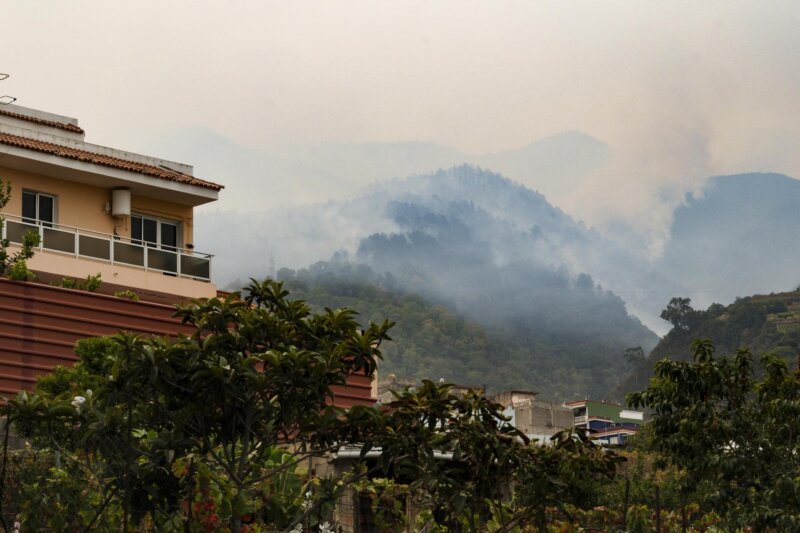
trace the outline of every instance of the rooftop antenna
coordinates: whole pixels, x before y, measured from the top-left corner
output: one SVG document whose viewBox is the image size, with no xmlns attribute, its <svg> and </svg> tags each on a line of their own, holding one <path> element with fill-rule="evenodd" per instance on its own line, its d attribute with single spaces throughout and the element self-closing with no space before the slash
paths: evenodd
<svg viewBox="0 0 800 533">
<path fill-rule="evenodd" d="M 5 105 L 10 104 L 17 100 L 16 98 L 8 95 L 2 95 L 4 96 L 0 96 L 0 105 Z M 0 81 L 7 79 L 10 75 L 5 73 L 0 73 Z"/>
</svg>

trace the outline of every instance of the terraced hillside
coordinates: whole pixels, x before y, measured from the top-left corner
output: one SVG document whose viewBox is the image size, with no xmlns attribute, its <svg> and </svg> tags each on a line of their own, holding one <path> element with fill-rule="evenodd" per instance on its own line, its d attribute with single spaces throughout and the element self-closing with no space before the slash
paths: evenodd
<svg viewBox="0 0 800 533">
<path fill-rule="evenodd" d="M 740 348 L 748 348 L 756 358 L 765 353 L 774 353 L 785 359 L 792 368 L 797 368 L 800 351 L 800 291 L 758 295 L 738 299 L 729 306 L 714 304 L 704 311 L 689 309 L 684 314 L 681 326 L 675 326 L 652 351 L 644 361 L 634 362 L 629 375 L 608 396 L 621 401 L 626 393 L 643 388 L 651 376 L 654 364 L 660 359 L 687 360 L 690 356 L 689 345 L 696 339 L 709 339 L 714 342 L 718 353 L 725 354 L 731 353 Z"/>
</svg>

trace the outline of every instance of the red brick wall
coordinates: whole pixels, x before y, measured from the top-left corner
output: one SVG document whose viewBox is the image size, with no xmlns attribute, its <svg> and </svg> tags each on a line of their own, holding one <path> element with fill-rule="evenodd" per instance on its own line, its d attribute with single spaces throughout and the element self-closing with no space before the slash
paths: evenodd
<svg viewBox="0 0 800 533">
<path fill-rule="evenodd" d="M 156 303 L 132 301 L 116 297 L 28 282 L 17 282 L 0 278 L 0 396 L 9 397 L 23 390 L 31 390 L 37 376 L 47 372 L 57 365 L 70 365 L 77 359 L 74 353 L 74 344 L 79 339 L 113 334 L 121 330 L 162 336 L 180 333 L 190 334 L 192 329 L 182 325 L 178 319 L 172 318 L 174 307 Z M 360 404 L 369 405 L 375 401 L 371 396 L 371 378 L 364 376 L 350 376 L 347 386 L 334 388 L 336 406 L 347 407 Z"/>
</svg>

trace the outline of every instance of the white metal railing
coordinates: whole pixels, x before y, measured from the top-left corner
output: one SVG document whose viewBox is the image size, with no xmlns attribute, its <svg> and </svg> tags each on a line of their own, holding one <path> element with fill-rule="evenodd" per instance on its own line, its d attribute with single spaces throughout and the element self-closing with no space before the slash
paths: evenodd
<svg viewBox="0 0 800 533">
<path fill-rule="evenodd" d="M 580 416 L 575 416 L 574 419 L 574 423 L 577 425 L 583 424 L 587 422 L 587 417 L 586 415 L 582 415 Z"/>
<path fill-rule="evenodd" d="M 71 255 L 77 258 L 85 258 L 129 266 L 206 281 L 211 281 L 211 259 L 213 255 L 176 247 L 160 246 L 91 230 L 44 222 L 37 222 L 14 215 L 0 213 L 0 217 L 5 219 L 0 237 L 17 244 L 22 243 L 24 235 L 31 231 L 37 232 L 40 238 L 39 250 Z"/>
</svg>

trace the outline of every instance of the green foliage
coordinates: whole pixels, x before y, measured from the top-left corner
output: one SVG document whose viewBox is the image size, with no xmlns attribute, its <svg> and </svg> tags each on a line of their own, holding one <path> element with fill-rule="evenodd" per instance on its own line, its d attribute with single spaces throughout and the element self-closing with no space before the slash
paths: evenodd
<svg viewBox="0 0 800 533">
<path fill-rule="evenodd" d="M 5 223 L 5 218 L 0 215 L 0 276 L 4 273 L 8 263 L 8 254 L 7 249 L 10 244 L 9 239 L 2 239 L 3 230 Z M 6 206 L 10 199 L 11 189 L 11 182 L 3 182 L 2 178 L 0 178 L 0 209 L 2 209 Z"/>
<path fill-rule="evenodd" d="M 586 481 L 613 477 L 619 458 L 594 445 L 584 434 L 557 434 L 552 446 L 534 446 L 501 415 L 502 406 L 476 394 L 454 395 L 449 385 L 425 381 L 420 389 L 399 392 L 385 411 L 364 405 L 345 410 L 330 405 L 333 387 L 340 386 L 354 373 L 373 374 L 391 323 L 358 325 L 353 311 L 327 309 L 316 314 L 302 301 L 289 299 L 281 283 L 268 281 L 251 283 L 244 298 L 236 295 L 199 301 L 179 309 L 177 315 L 194 328 L 192 336 L 173 339 L 148 338 L 122 333 L 110 338 L 83 341 L 76 346 L 80 361 L 70 369 L 60 368 L 38 381 L 34 393 L 22 393 L 2 407 L 19 434 L 31 440 L 40 460 L 12 475 L 28 479 L 37 492 L 23 492 L 3 498 L 26 522 L 39 528 L 117 530 L 125 523 L 140 530 L 255 531 L 246 521 L 265 529 L 318 528 L 331 517 L 334 504 L 348 487 L 357 486 L 373 495 L 379 522 L 394 528 L 405 521 L 404 507 L 412 502 L 420 511 L 416 522 L 427 520 L 426 532 L 452 526 L 471 531 L 516 531 L 531 520 L 543 527 L 554 509 L 590 504 Z M 361 458 L 352 469 L 318 474 L 302 465 L 327 461 L 344 446 L 360 450 Z M 60 516 L 37 510 L 57 499 Z M 367 458 L 369 450 L 379 450 L 377 459 Z"/>
<path fill-rule="evenodd" d="M 76 287 L 77 283 L 76 279 L 71 277 L 63 277 L 60 281 L 56 282 L 51 282 L 51 285 L 63 288 L 72 289 Z"/>
<path fill-rule="evenodd" d="M 83 465 L 69 460 L 58 452 L 47 448 L 34 449 L 27 447 L 8 454 L 8 469 L 5 481 L 5 507 L 16 520 L 24 524 L 24 531 L 77 531 L 90 530 L 110 533 L 118 531 L 122 510 L 114 502 L 106 501 L 107 494 L 100 479 L 91 475 Z M 102 518 L 98 520 L 100 508 L 104 509 Z"/>
<path fill-rule="evenodd" d="M 693 357 L 692 362 L 661 360 L 656 364 L 656 376 L 647 390 L 629 395 L 628 401 L 635 406 L 653 410 L 651 447 L 664 462 L 686 472 L 685 482 L 688 490 L 706 482 L 712 489 L 706 499 L 722 516 L 731 527 L 753 526 L 761 530 L 768 528 L 784 531 L 797 530 L 800 522 L 800 446 L 800 436 L 796 430 L 800 422 L 800 374 L 790 371 L 781 359 L 767 354 L 757 366 L 748 350 L 740 350 L 730 357 L 717 357 L 712 342 L 697 341 L 692 345 Z"/>
<path fill-rule="evenodd" d="M 131 290 L 127 289 L 126 290 L 114 292 L 114 296 L 116 297 L 128 299 L 134 301 L 139 301 L 140 299 L 139 295 L 135 292 Z"/>
<path fill-rule="evenodd" d="M 628 392 L 637 391 L 644 387 L 653 375 L 655 363 L 664 358 L 687 361 L 691 357 L 686 349 L 696 338 L 709 339 L 719 351 L 731 353 L 742 347 L 748 347 L 757 358 L 769 352 L 778 356 L 791 366 L 796 365 L 797 355 L 800 351 L 800 292 L 778 294 L 740 298 L 730 305 L 713 304 L 705 311 L 693 310 L 693 324 L 690 330 L 674 327 L 652 351 L 641 366 L 632 369 L 610 396 L 621 401 Z M 761 372 L 761 368 L 756 368 L 755 372 Z"/>
<path fill-rule="evenodd" d="M 33 281 L 37 279 L 36 274 L 29 269 L 27 265 L 27 261 L 23 259 L 17 259 L 12 262 L 10 267 L 8 270 L 8 277 L 13 280 L 18 281 Z"/>
<path fill-rule="evenodd" d="M 83 288 L 90 292 L 94 292 L 98 290 L 102 284 L 102 278 L 100 272 L 95 275 L 88 274 L 84 282 Z"/>
<path fill-rule="evenodd" d="M 641 365 L 645 362 L 645 355 L 644 350 L 640 347 L 636 347 L 632 348 L 625 349 L 624 356 L 625 360 L 632 366 L 635 368 Z"/>
<path fill-rule="evenodd" d="M 691 307 L 691 298 L 686 298 L 676 297 L 671 299 L 668 305 L 660 314 L 661 318 L 668 321 L 676 328 L 687 331 L 691 330 L 698 322 L 702 315 L 700 314 Z"/>
<path fill-rule="evenodd" d="M 63 278 L 57 282 L 51 282 L 51 285 L 63 288 L 86 290 L 90 292 L 95 292 L 102 284 L 102 278 L 100 273 L 93 275 L 87 275 L 86 279 L 80 281 L 68 276 Z"/>
<path fill-rule="evenodd" d="M 410 493 L 418 496 L 417 506 L 434 508 L 443 524 L 458 524 L 470 531 L 484 531 L 491 521 L 505 530 L 532 521 L 544 525 L 546 508 L 585 503 L 587 494 L 584 490 L 587 480 L 613 477 L 619 457 L 596 446 L 583 433 L 573 434 L 567 430 L 557 434 L 549 446 L 529 445 L 528 439 L 508 423 L 501 413 L 503 407 L 473 392 L 462 395 L 453 395 L 448 384 L 436 384 L 427 380 L 416 390 L 396 393 L 396 399 L 388 405 L 392 413 L 386 420 L 387 428 L 371 443 L 380 448 L 384 471 L 398 478 L 413 480 L 408 483 Z"/>
<path fill-rule="evenodd" d="M 10 257 L 6 249 L 11 245 L 8 239 L 0 239 L 0 275 L 8 274 L 11 279 L 19 281 L 31 281 L 36 279 L 35 274 L 27 268 L 27 261 L 33 257 L 34 253 L 34 248 L 40 244 L 40 237 L 38 233 L 34 231 L 29 231 L 23 237 L 23 241 L 20 250 Z M 4 208 L 10 199 L 11 187 L 10 182 L 4 183 L 0 177 L 0 209 Z M 5 218 L 0 215 L 0 235 L 5 224 Z"/>
<path fill-rule="evenodd" d="M 144 517 L 177 513 L 181 497 L 195 481 L 175 476 L 172 467 L 177 459 L 197 456 L 197 473 L 205 464 L 222 500 L 223 514 L 231 528 L 240 532 L 242 517 L 259 507 L 265 493 L 275 492 L 275 485 L 263 485 L 275 471 L 283 471 L 311 457 L 320 457 L 338 446 L 340 432 L 361 434 L 349 426 L 342 431 L 343 410 L 329 405 L 333 386 L 344 385 L 348 374 L 373 374 L 381 343 L 388 338 L 389 321 L 360 329 L 351 310 L 329 310 L 315 315 L 303 301 L 289 300 L 280 282 L 251 283 L 244 299 L 237 295 L 200 301 L 179 309 L 176 315 L 196 329 L 194 335 L 173 340 L 141 337 L 122 333 L 110 339 L 90 341 L 79 346 L 80 363 L 71 370 L 60 370 L 42 381 L 34 394 L 22 394 L 8 402 L 7 410 L 20 434 L 40 442 L 57 442 L 83 463 L 96 456 L 101 477 L 109 480 L 106 489 L 123 496 L 133 519 L 140 522 Z M 286 445 L 292 459 L 274 456 L 274 446 Z M 375 417 L 361 415 L 360 419 L 369 422 Z"/>
<path fill-rule="evenodd" d="M 654 525 L 651 519 L 651 510 L 645 505 L 633 505 L 629 510 L 626 525 L 627 531 L 630 533 L 649 533 L 653 531 Z"/>
<path fill-rule="evenodd" d="M 406 502 L 411 495 L 409 485 L 398 483 L 393 479 L 381 478 L 374 478 L 365 480 L 357 484 L 355 488 L 360 496 L 368 496 L 371 502 L 371 507 L 376 524 L 381 531 L 396 531 L 401 530 L 407 525 Z"/>
<path fill-rule="evenodd" d="M 419 379 L 441 378 L 456 383 L 482 385 L 495 390 L 532 388 L 549 397 L 566 398 L 577 394 L 603 397 L 627 368 L 619 355 L 626 347 L 640 345 L 648 349 L 658 340 L 640 324 L 633 322 L 618 298 L 596 286 L 589 276 L 580 277 L 574 290 L 565 274 L 549 281 L 553 288 L 539 299 L 491 292 L 475 306 L 456 306 L 453 301 L 443 298 L 419 272 L 409 271 L 404 274 L 377 274 L 368 266 L 349 263 L 326 262 L 296 271 L 283 269 L 277 273 L 295 293 L 318 309 L 344 307 L 359 309 L 365 321 L 390 316 L 398 323 L 393 330 L 395 341 L 386 346 L 380 374 Z M 545 296 L 558 292 L 559 306 L 549 305 Z"/>
</svg>

